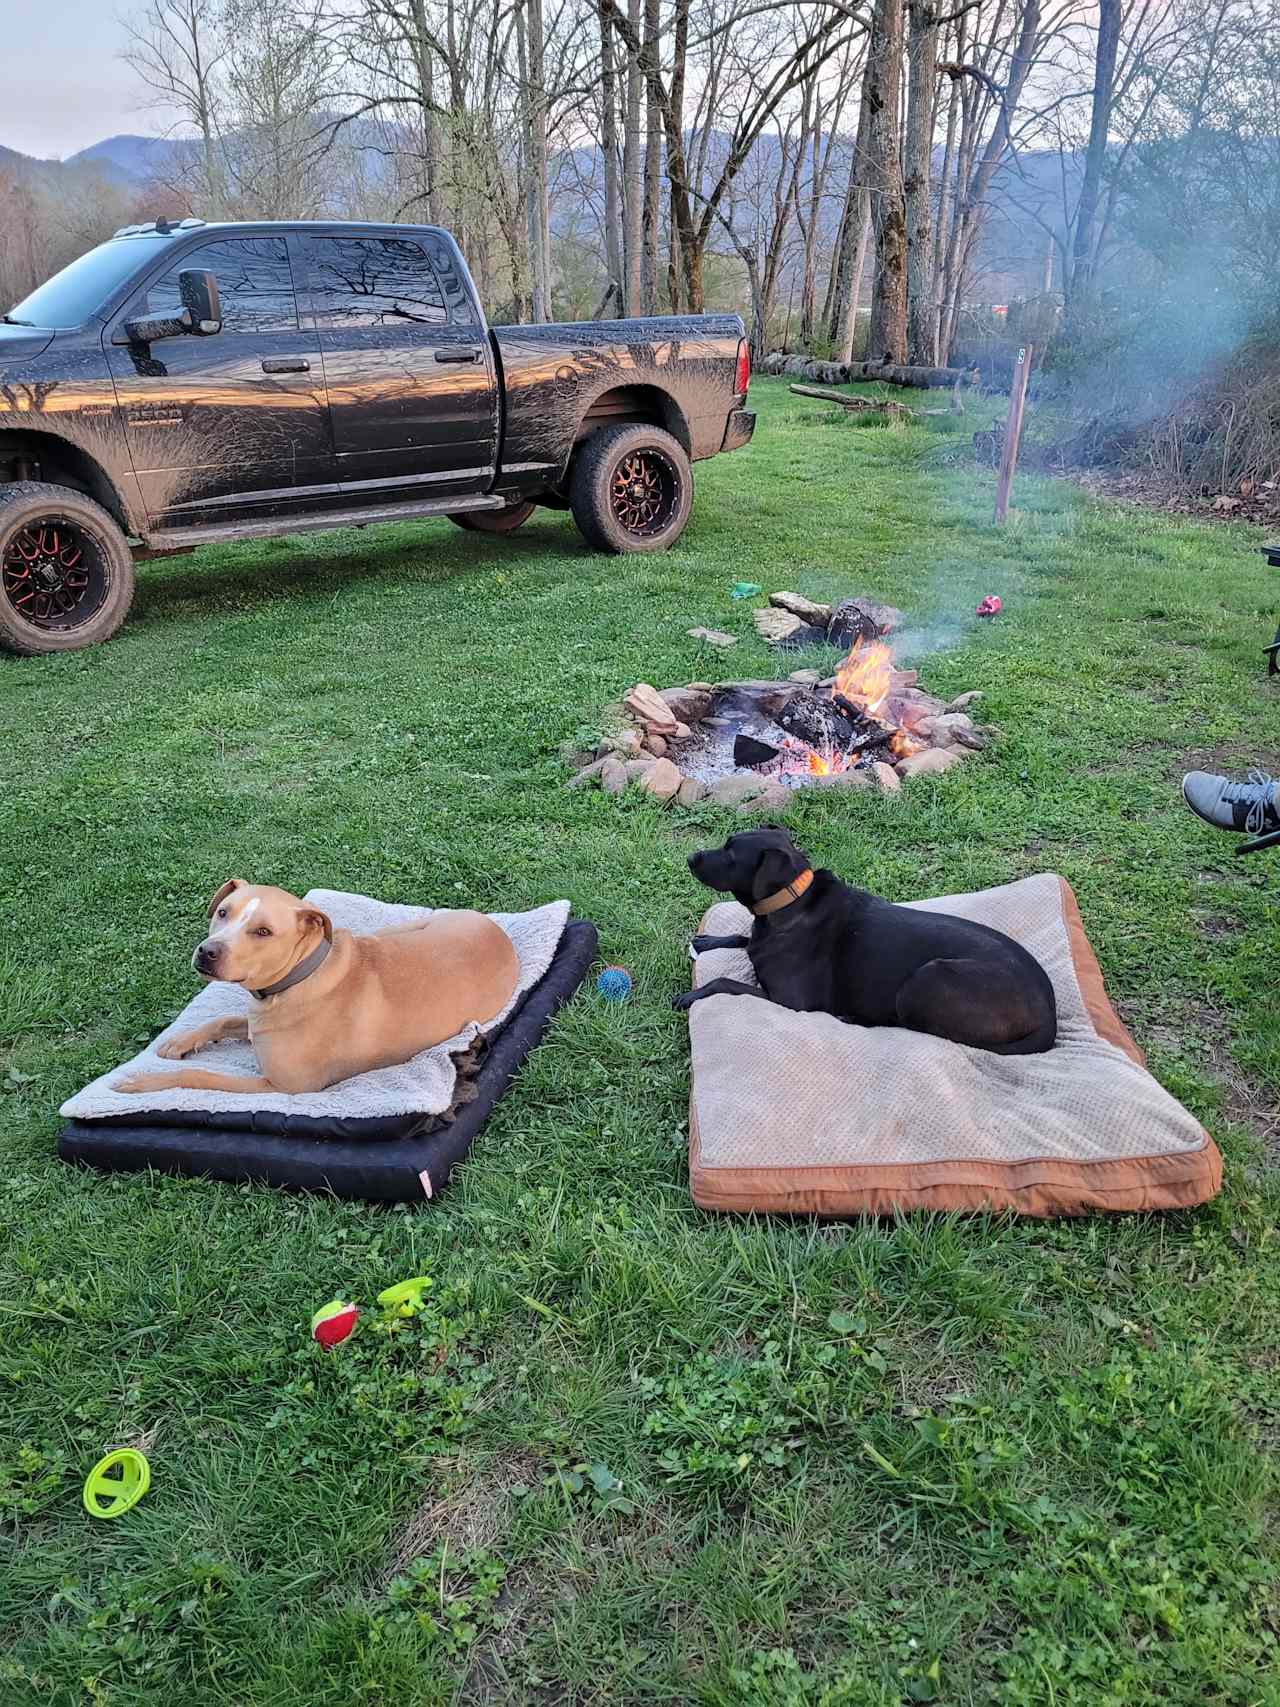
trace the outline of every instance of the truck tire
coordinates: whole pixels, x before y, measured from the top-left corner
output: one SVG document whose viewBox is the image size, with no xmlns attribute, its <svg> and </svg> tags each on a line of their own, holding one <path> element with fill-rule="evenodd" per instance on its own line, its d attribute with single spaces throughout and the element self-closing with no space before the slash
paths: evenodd
<svg viewBox="0 0 1280 1707">
<path fill-rule="evenodd" d="M 570 505 L 577 527 L 589 544 L 599 550 L 614 553 L 654 552 L 667 549 L 678 539 L 689 519 L 693 489 L 690 461 L 677 440 L 663 429 L 645 424 L 625 424 L 599 430 L 586 439 L 576 453 L 569 480 Z"/>
<path fill-rule="evenodd" d="M 110 638 L 124 622 L 134 596 L 135 580 L 132 555 L 125 534 L 104 508 L 80 492 L 51 483 L 22 481 L 0 484 L 0 648 L 22 655 L 41 655 L 84 648 Z"/>
<path fill-rule="evenodd" d="M 449 514 L 448 519 L 462 529 L 492 534 L 503 535 L 513 532 L 527 521 L 538 506 L 530 501 L 518 501 L 501 510 L 481 510 Z"/>
</svg>

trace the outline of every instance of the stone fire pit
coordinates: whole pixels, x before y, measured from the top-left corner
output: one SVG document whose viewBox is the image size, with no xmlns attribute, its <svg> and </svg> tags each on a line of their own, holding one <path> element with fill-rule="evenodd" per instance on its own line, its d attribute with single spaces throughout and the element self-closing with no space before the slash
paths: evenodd
<svg viewBox="0 0 1280 1707">
<path fill-rule="evenodd" d="M 919 686 L 918 671 L 894 668 L 888 635 L 903 621 L 899 612 L 862 599 L 827 608 L 787 593 L 772 595 L 768 612 L 755 612 L 759 629 L 771 612 L 797 620 L 811 639 L 853 641 L 836 674 L 822 679 L 816 669 L 798 669 L 782 680 L 697 681 L 660 690 L 643 681 L 630 688 L 622 701 L 631 726 L 603 743 L 570 781 L 571 788 L 596 784 L 612 795 L 635 785 L 661 800 L 691 806 L 706 798 L 749 811 L 781 812 L 801 787 L 870 788 L 893 794 L 915 775 L 943 773 L 988 743 L 970 712 L 982 694 L 970 691 L 945 703 Z M 794 646 L 801 640 L 800 629 L 781 623 L 775 645 Z"/>
</svg>

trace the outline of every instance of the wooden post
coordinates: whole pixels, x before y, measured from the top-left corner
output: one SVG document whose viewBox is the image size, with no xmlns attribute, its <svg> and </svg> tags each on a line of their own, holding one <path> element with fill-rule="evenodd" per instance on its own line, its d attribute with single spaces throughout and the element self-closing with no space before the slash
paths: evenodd
<svg viewBox="0 0 1280 1707">
<path fill-rule="evenodd" d="M 1034 347 L 1028 344 L 1019 349 L 1011 389 L 1010 400 L 996 494 L 994 520 L 997 525 L 1003 525 L 1006 519 L 1019 450 L 1027 385 Z"/>
</svg>

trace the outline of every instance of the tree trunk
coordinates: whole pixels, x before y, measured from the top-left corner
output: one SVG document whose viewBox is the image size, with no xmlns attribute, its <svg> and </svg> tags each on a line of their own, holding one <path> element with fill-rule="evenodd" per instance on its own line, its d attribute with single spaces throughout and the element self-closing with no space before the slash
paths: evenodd
<svg viewBox="0 0 1280 1707">
<path fill-rule="evenodd" d="M 870 35 L 862 94 L 869 107 L 868 148 L 876 264 L 868 352 L 870 360 L 903 364 L 907 353 L 907 231 L 899 139 L 904 0 L 876 0 Z"/>
<path fill-rule="evenodd" d="M 642 73 L 636 56 L 628 51 L 625 97 L 623 164 L 624 239 L 623 244 L 625 277 L 622 314 L 634 317 L 642 312 L 642 235 L 644 186 L 641 141 L 641 103 L 643 88 Z M 628 0 L 628 17 L 634 35 L 639 36 L 641 29 L 641 0 Z"/>
<path fill-rule="evenodd" d="M 948 103 L 947 126 L 940 177 L 932 271 L 934 301 L 933 310 L 933 345 L 936 359 L 944 360 L 949 352 L 942 341 L 942 333 L 946 286 L 944 266 L 955 155 L 956 129 L 960 103 L 960 81 L 953 78 Z M 956 23 L 956 56 L 961 62 L 964 57 L 966 16 L 962 14 Z"/>
<path fill-rule="evenodd" d="M 421 142 L 425 203 L 429 223 L 447 224 L 438 175 L 437 125 L 434 110 L 434 68 L 425 10 L 425 0 L 413 0 L 413 47 L 421 110 Z"/>
<path fill-rule="evenodd" d="M 1064 283 L 1073 304 L 1087 297 L 1091 290 L 1096 256 L 1095 233 L 1114 92 L 1115 72 L 1122 16 L 1122 0 L 1099 0 L 1099 17 L 1090 133 L 1076 218 L 1070 272 Z"/>
<path fill-rule="evenodd" d="M 851 270 L 849 294 L 835 359 L 844 362 L 851 362 L 856 338 L 857 316 L 872 223 L 870 190 L 864 188 L 860 193 L 857 214 L 858 238 Z"/>
<path fill-rule="evenodd" d="M 820 149 L 821 133 L 820 108 L 814 83 L 806 84 L 804 104 L 806 136 L 802 134 L 801 151 L 803 155 L 807 141 L 809 152 L 808 212 L 805 225 L 801 298 L 800 341 L 807 348 L 811 348 L 816 332 L 816 290 L 817 248 L 821 207 Z"/>
<path fill-rule="evenodd" d="M 671 312 L 701 312 L 701 304 L 689 300 L 691 281 L 684 272 L 695 258 L 685 252 L 691 233 L 691 220 L 689 216 L 687 170 L 684 145 L 684 100 L 690 8 L 691 0 L 675 0 L 673 53 L 668 112 L 666 116 L 667 138 L 667 167 L 670 190 L 668 285 Z"/>
<path fill-rule="evenodd" d="M 845 197 L 828 275 L 827 286 L 823 309 L 823 321 L 827 329 L 828 340 L 834 345 L 838 337 L 840 292 L 852 249 L 851 227 L 857 203 L 857 189 L 854 172 L 851 167 L 847 180 Z"/>
<path fill-rule="evenodd" d="M 904 190 L 907 237 L 908 346 L 911 362 L 931 367 L 936 361 L 936 324 L 931 256 L 931 176 L 938 28 L 931 0 L 908 0 L 909 29 L 908 92 Z"/>
<path fill-rule="evenodd" d="M 849 182 L 846 204 L 849 211 L 842 233 L 842 242 L 838 266 L 840 274 L 830 332 L 838 360 L 851 360 L 853 329 L 856 324 L 857 301 L 865 261 L 867 224 L 870 216 L 870 199 L 867 187 L 867 149 L 871 110 L 864 98 L 860 104 L 859 119 L 849 169 Z"/>
<path fill-rule="evenodd" d="M 958 196 L 951 253 L 949 258 L 947 336 L 941 352 L 949 357 L 957 325 L 964 284 L 983 221 L 991 180 L 1012 143 L 1011 123 L 1036 56 L 1042 0 L 1024 0 L 1017 39 L 1009 59 L 1008 77 L 1001 93 L 997 121 L 976 165 L 965 171 L 963 197 Z M 970 146 L 976 152 L 976 135 Z"/>
<path fill-rule="evenodd" d="M 542 0 L 524 0 L 527 28 L 528 78 L 527 118 L 529 145 L 528 217 L 532 286 L 532 318 L 536 323 L 551 320 L 549 248 L 549 206 L 547 170 L 545 86 L 543 58 L 543 23 Z"/>
<path fill-rule="evenodd" d="M 642 293 L 644 314 L 656 314 L 658 305 L 658 260 L 660 209 L 659 203 L 663 137 L 661 111 L 653 85 L 659 65 L 660 0 L 644 0 L 644 53 L 648 74 L 646 78 L 646 133 L 644 163 L 644 196 L 642 220 Z"/>
<path fill-rule="evenodd" d="M 945 366 L 939 367 L 908 364 L 884 364 L 869 361 L 849 364 L 851 380 L 883 382 L 907 387 L 931 389 L 949 387 L 959 383 L 968 383 L 974 380 L 978 370 Z"/>
<path fill-rule="evenodd" d="M 599 12 L 601 58 L 601 92 L 602 114 L 601 141 L 604 183 L 604 246 L 608 284 L 620 292 L 623 274 L 621 242 L 622 226 L 618 169 L 617 102 L 615 43 L 608 12 L 601 6 Z"/>
</svg>

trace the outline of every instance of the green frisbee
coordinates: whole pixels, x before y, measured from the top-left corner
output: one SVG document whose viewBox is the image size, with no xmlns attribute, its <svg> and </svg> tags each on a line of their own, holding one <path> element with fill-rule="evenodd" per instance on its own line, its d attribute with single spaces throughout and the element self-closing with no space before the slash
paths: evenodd
<svg viewBox="0 0 1280 1707">
<path fill-rule="evenodd" d="M 425 1293 L 433 1284 L 431 1278 L 421 1276 L 402 1281 L 378 1293 L 377 1302 L 386 1311 L 404 1317 L 412 1317 L 422 1307 Z"/>
<path fill-rule="evenodd" d="M 93 1518 L 108 1519 L 118 1517 L 136 1505 L 146 1493 L 150 1484 L 149 1463 L 142 1453 L 132 1449 L 120 1449 L 107 1454 L 91 1470 L 84 1484 L 83 1501 L 86 1510 Z"/>
</svg>

